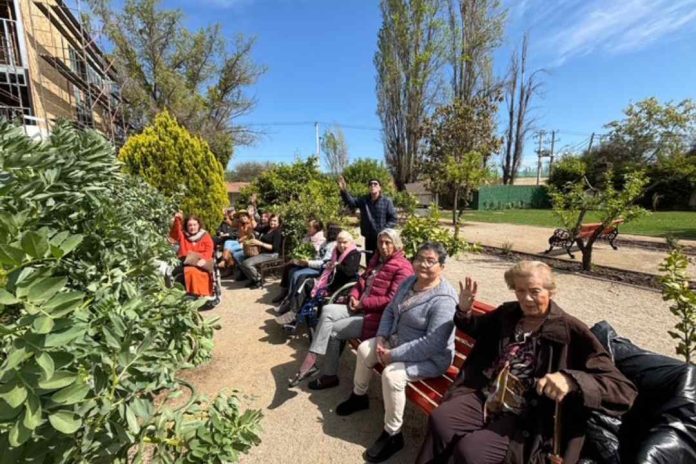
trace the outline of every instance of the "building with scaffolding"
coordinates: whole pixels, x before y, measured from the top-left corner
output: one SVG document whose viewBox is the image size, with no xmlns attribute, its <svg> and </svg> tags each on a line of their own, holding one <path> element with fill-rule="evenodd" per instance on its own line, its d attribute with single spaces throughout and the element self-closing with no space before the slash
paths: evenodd
<svg viewBox="0 0 696 464">
<path fill-rule="evenodd" d="M 113 64 L 104 53 L 99 45 L 100 33 L 88 30 L 81 20 L 80 2 L 70 8 L 64 0 L 0 0 L 0 116 L 21 123 L 29 135 L 46 136 L 58 120 L 72 120 L 80 127 L 97 129 L 114 143 L 121 144 L 125 136 L 125 123 L 122 110 L 122 100 Z"/>
</svg>

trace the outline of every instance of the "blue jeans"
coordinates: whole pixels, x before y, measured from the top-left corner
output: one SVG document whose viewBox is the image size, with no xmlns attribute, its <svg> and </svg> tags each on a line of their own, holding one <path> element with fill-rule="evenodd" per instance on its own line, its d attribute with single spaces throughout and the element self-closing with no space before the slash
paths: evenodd
<svg viewBox="0 0 696 464">
<path fill-rule="evenodd" d="M 243 248 L 239 241 L 235 240 L 226 240 L 223 246 L 224 250 L 229 251 L 232 255 L 236 263 L 241 264 L 245 259 Z"/>
<path fill-rule="evenodd" d="M 316 269 L 308 268 L 299 268 L 291 273 L 290 282 L 288 288 L 288 294 L 292 294 L 292 293 L 297 291 L 299 284 L 305 279 L 303 278 L 317 277 L 320 275 L 320 271 Z"/>
</svg>

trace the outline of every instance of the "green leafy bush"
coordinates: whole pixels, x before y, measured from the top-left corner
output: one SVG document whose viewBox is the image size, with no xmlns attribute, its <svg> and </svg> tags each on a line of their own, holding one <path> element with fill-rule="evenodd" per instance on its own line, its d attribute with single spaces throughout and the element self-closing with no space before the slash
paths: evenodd
<svg viewBox="0 0 696 464">
<path fill-rule="evenodd" d="M 344 169 L 343 175 L 348 185 L 348 191 L 355 196 L 359 196 L 368 194 L 368 181 L 372 179 L 379 179 L 383 194 L 387 196 L 394 197 L 396 190 L 391 174 L 384 164 L 374 159 L 357 159 Z"/>
<path fill-rule="evenodd" d="M 314 247 L 311 243 L 303 243 L 297 246 L 296 246 L 290 255 L 291 259 L 305 260 L 309 260 L 314 259 L 315 255 L 316 255 L 316 251 Z"/>
<path fill-rule="evenodd" d="M 306 160 L 299 160 L 290 165 L 282 164 L 275 166 L 262 174 L 243 191 L 241 202 L 247 202 L 252 193 L 256 193 L 259 207 L 280 215 L 283 222 L 282 228 L 286 236 L 286 252 L 292 256 L 294 248 L 299 245 L 302 238 L 306 233 L 307 221 L 312 218 L 322 221 L 325 225 L 332 222 L 343 223 L 344 219 L 341 214 L 342 205 L 338 187 L 334 179 L 320 172 L 318 161 L 314 156 Z"/>
<path fill-rule="evenodd" d="M 419 204 L 418 200 L 416 196 L 406 191 L 399 191 L 401 192 L 396 192 L 393 199 L 395 207 L 399 209 L 404 212 L 407 217 L 409 217 L 413 215 Z"/>
<path fill-rule="evenodd" d="M 428 241 L 438 242 L 443 244 L 450 256 L 455 256 L 463 251 L 476 252 L 480 251 L 480 246 L 476 244 L 471 244 L 460 239 L 455 238 L 449 228 L 442 227 L 440 224 L 440 214 L 438 209 L 434 206 L 429 209 L 429 215 L 423 217 L 415 216 L 410 217 L 406 222 L 401 232 L 401 237 L 404 244 L 404 250 L 407 256 L 414 257 L 419 247 L 424 243 Z"/>
<path fill-rule="evenodd" d="M 688 271 L 689 259 L 678 246 L 671 251 L 660 266 L 660 271 L 665 273 L 660 279 L 662 286 L 663 300 L 674 302 L 670 307 L 671 313 L 679 319 L 674 329 L 668 332 L 671 337 L 678 341 L 676 353 L 683 356 L 687 363 L 693 362 L 693 358 L 696 353 L 696 291 L 690 288 L 690 281 Z"/>
<path fill-rule="evenodd" d="M 205 417 L 183 423 L 181 417 L 194 415 L 204 399 L 196 397 L 176 417 L 156 396 L 167 390 L 175 395 L 181 386 L 175 377 L 177 370 L 210 360 L 215 319 L 203 319 L 196 309 L 201 304 L 188 301 L 181 289 L 167 289 L 157 269 L 156 259 L 175 259 L 165 237 L 174 205 L 146 183 L 122 174 L 112 148 L 99 134 L 79 132 L 67 125 L 59 125 L 46 143 L 32 141 L 19 129 L 0 121 L 0 270 L 5 279 L 0 298 L 0 463 L 129 463 L 129 450 L 141 448 L 131 459 L 140 462 L 146 449 L 155 453 L 152 463 L 208 463 L 214 448 L 206 443 L 207 454 L 196 451 L 209 432 L 224 433 L 232 440 L 223 444 L 226 460 L 233 449 L 243 451 L 257 441 L 258 413 L 240 414 L 228 398 L 217 399 Z M 162 434 L 178 433 L 177 441 L 160 440 Z M 171 452 L 166 457 L 158 452 L 163 445 Z M 243 437 L 230 433 L 230 429 L 245 432 Z"/>
<path fill-rule="evenodd" d="M 164 111 L 157 116 L 152 124 L 140 134 L 130 137 L 120 151 L 119 156 L 127 172 L 141 177 L 152 186 L 169 196 L 182 193 L 181 209 L 187 214 L 195 214 L 199 216 L 210 231 L 221 221 L 223 208 L 228 204 L 223 168 L 206 143 L 199 137 L 193 135 L 177 122 L 168 112 Z"/>
</svg>

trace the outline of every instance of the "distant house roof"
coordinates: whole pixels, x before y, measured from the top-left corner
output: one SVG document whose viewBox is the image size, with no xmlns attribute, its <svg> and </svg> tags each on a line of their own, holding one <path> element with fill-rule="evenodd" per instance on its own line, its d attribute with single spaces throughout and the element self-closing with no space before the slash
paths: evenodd
<svg viewBox="0 0 696 464">
<path fill-rule="evenodd" d="M 243 187 L 250 185 L 250 182 L 227 182 L 226 184 L 227 192 L 230 193 L 239 193 Z"/>
<path fill-rule="evenodd" d="M 420 182 L 409 183 L 405 184 L 405 190 L 410 193 L 417 195 L 429 194 L 431 193 L 427 190 L 425 182 L 420 181 Z"/>
</svg>

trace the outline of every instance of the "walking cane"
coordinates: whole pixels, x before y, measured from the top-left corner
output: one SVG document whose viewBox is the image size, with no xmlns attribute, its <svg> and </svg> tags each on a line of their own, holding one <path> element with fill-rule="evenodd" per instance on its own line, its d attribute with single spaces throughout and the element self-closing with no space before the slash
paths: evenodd
<svg viewBox="0 0 696 464">
<path fill-rule="evenodd" d="M 560 454 L 561 442 L 561 409 L 560 402 L 556 400 L 555 404 L 554 419 L 553 444 L 553 454 L 548 454 L 549 464 L 563 464 L 563 459 Z"/>
</svg>

